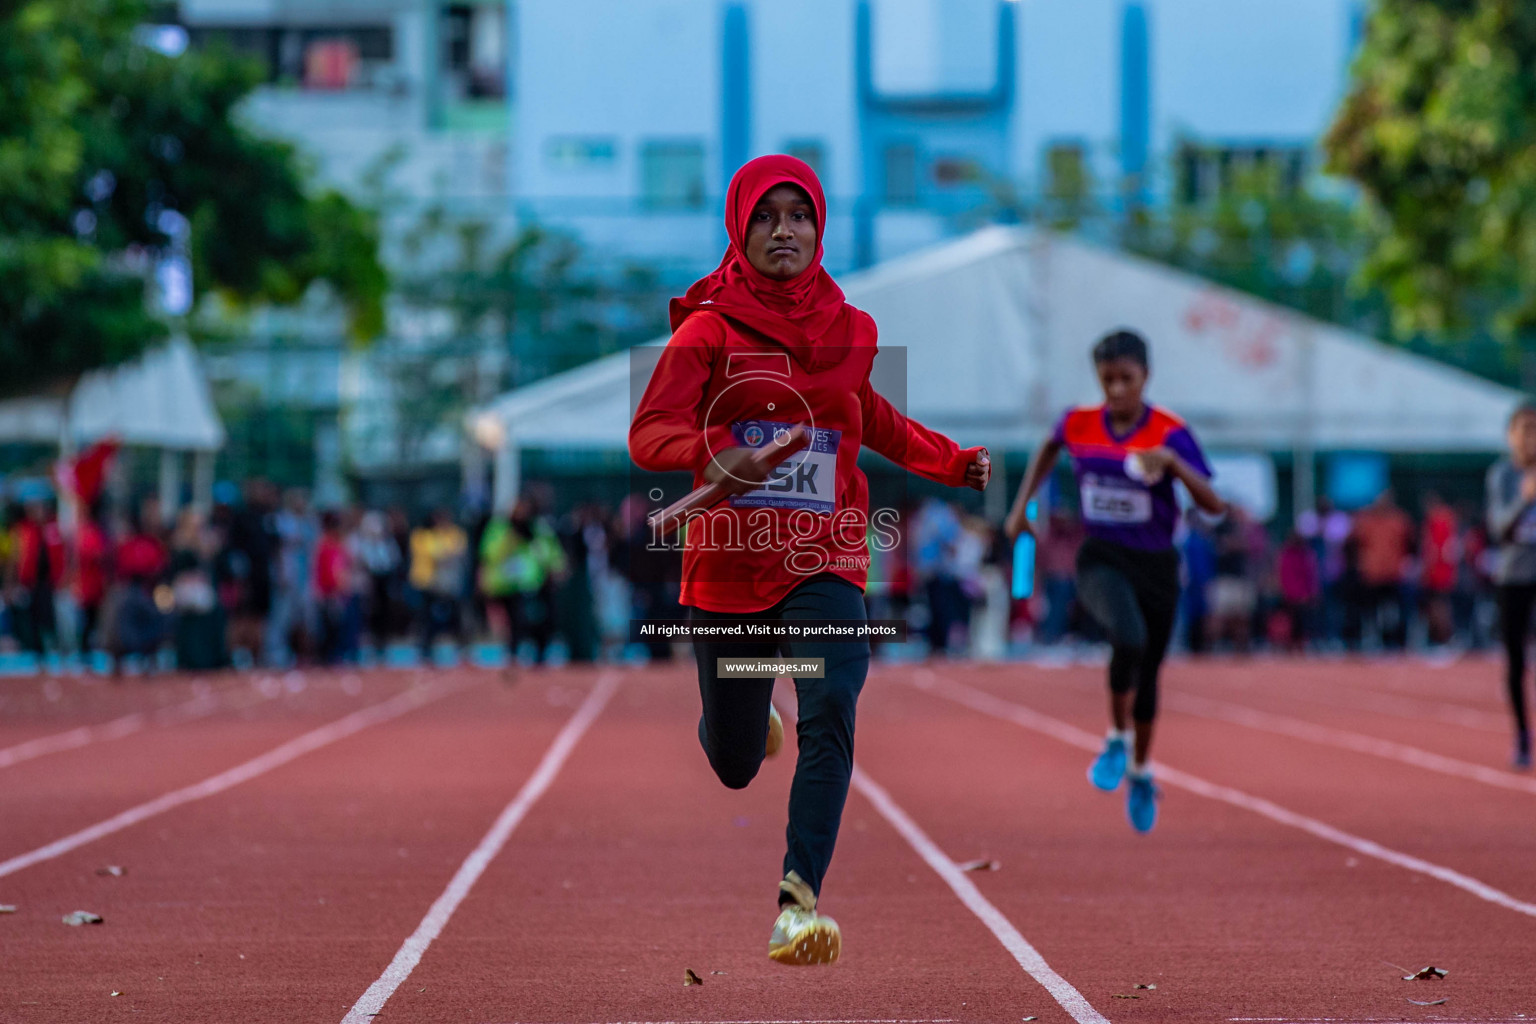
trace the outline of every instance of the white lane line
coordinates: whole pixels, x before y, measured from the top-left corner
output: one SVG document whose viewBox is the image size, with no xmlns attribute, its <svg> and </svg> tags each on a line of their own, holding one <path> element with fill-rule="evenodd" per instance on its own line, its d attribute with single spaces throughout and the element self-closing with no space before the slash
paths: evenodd
<svg viewBox="0 0 1536 1024">
<path fill-rule="evenodd" d="M 151 713 L 134 712 L 98 725 L 84 726 L 31 740 L 0 750 L 0 770 L 42 756 L 79 748 L 96 743 L 125 737 L 139 731 L 150 724 L 174 724 L 210 714 L 220 705 L 218 699 L 207 693 L 202 693 L 183 703 Z"/>
<path fill-rule="evenodd" d="M 534 772 L 461 865 L 443 893 L 434 902 L 414 932 L 404 942 L 380 977 L 369 987 L 343 1019 L 343 1024 L 369 1024 L 382 1010 L 389 999 L 410 974 L 523 818 L 551 785 L 581 737 L 603 709 L 619 684 L 619 674 L 605 671 L 568 723 L 564 726 Z"/>
<path fill-rule="evenodd" d="M 663 1021 L 633 1021 L 591 1022 L 591 1024 L 959 1024 L 958 1019 L 947 1018 L 935 1019 L 817 1019 L 739 1020 Z M 509 1022 L 509 1024 L 532 1024 L 532 1022 Z"/>
<path fill-rule="evenodd" d="M 896 804 L 885 790 L 877 784 L 861 769 L 855 769 L 853 785 L 941 878 L 969 910 L 982 921 L 1024 970 L 1050 994 L 1074 1020 L 1082 1024 L 1110 1024 L 1077 989 L 1058 974 L 1008 919 L 979 890 L 975 885 L 912 819 Z"/>
<path fill-rule="evenodd" d="M 1536 904 L 1520 900 L 1477 879 L 1352 834 L 1268 801 L 1157 763 L 1157 778 L 1166 783 L 1235 806 L 1303 831 L 1356 852 L 1441 881 L 1503 908 L 1536 918 Z M 941 679 L 928 670 L 919 670 L 912 682 L 919 688 L 985 714 L 1049 736 L 1086 751 L 1098 752 L 1103 738 L 1062 721 L 949 679 Z"/>
<path fill-rule="evenodd" d="M 1479 731 L 1491 731 L 1508 734 L 1512 731 L 1510 715 L 1479 710 L 1445 702 L 1360 689 L 1332 688 L 1324 695 L 1293 686 L 1280 689 L 1243 685 L 1244 690 L 1289 700 L 1297 699 L 1327 706 L 1369 711 L 1415 721 L 1437 721 Z M 1315 685 L 1308 681 L 1302 685 L 1308 687 Z"/>
<path fill-rule="evenodd" d="M 222 707 L 221 695 L 204 692 L 185 702 L 152 712 L 134 712 L 101 724 L 79 727 L 59 733 L 34 739 L 0 750 L 0 770 L 42 756 L 77 749 L 97 743 L 127 737 L 153 724 L 164 726 L 179 724 L 210 715 Z M 275 693 L 261 693 L 254 702 L 243 704 L 230 703 L 229 710 L 244 710 L 281 695 L 281 690 Z"/>
<path fill-rule="evenodd" d="M 1175 694 L 1165 699 L 1171 709 L 1199 717 L 1224 721 L 1254 729 L 1391 760 L 1446 775 L 1466 779 L 1501 788 L 1536 794 L 1536 779 L 1441 755 L 1412 746 L 1258 710 L 1243 705 L 1185 694 Z"/>
<path fill-rule="evenodd" d="M 0 863 L 0 877 L 5 877 L 31 866 L 49 860 L 185 804 L 217 794 L 269 772 L 298 758 L 377 724 L 390 720 L 470 685 L 466 683 L 441 688 L 417 687 L 306 733 L 244 763 L 199 782 L 168 793 L 39 848 Z"/>
<path fill-rule="evenodd" d="M 1311 688 L 1320 685 L 1308 679 L 1288 679 L 1283 688 L 1238 680 L 1223 681 L 1223 689 L 1237 689 L 1275 699 L 1309 702 L 1329 707 L 1368 711 L 1419 722 L 1436 721 L 1475 730 L 1509 734 L 1512 728 L 1509 716 L 1448 703 L 1361 689 L 1332 687 L 1323 696 Z M 1070 688 L 1102 690 L 1102 679 L 1064 673 L 1043 673 L 1037 678 Z M 1032 664 L 1032 668 L 1051 667 Z"/>
<path fill-rule="evenodd" d="M 1369 691 L 1337 690 L 1325 697 L 1311 693 L 1286 692 L 1318 704 L 1369 711 L 1417 721 L 1438 721 L 1470 729 L 1508 734 L 1512 731 L 1512 720 L 1508 714 L 1499 714 L 1458 705 L 1393 694 L 1382 694 Z"/>
<path fill-rule="evenodd" d="M 83 747 L 98 742 L 120 738 L 138 731 L 147 724 L 147 716 L 142 712 L 135 712 L 101 724 L 81 727 L 23 742 L 0 750 L 0 770 L 38 757 Z"/>
</svg>

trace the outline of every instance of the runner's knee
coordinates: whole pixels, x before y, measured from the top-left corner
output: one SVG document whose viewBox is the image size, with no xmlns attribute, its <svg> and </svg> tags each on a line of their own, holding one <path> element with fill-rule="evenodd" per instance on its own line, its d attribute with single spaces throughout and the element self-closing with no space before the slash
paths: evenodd
<svg viewBox="0 0 1536 1024">
<path fill-rule="evenodd" d="M 753 780 L 760 769 L 763 758 L 737 755 L 716 755 L 711 753 L 709 757 L 710 764 L 720 782 L 729 789 L 738 790 L 746 788 Z"/>
</svg>

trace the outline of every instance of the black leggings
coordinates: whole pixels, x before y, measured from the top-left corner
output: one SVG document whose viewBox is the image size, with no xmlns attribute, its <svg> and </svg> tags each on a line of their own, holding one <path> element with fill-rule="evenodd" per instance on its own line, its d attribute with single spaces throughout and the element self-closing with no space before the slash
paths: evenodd
<svg viewBox="0 0 1536 1024">
<path fill-rule="evenodd" d="M 1179 601 L 1178 558 L 1176 551 L 1140 551 L 1092 539 L 1084 544 L 1078 556 L 1078 601 L 1103 628 L 1112 647 L 1108 681 L 1113 694 L 1136 692 L 1131 714 L 1134 722 L 1151 723 L 1156 717 L 1158 698 L 1158 674 L 1171 637 Z"/>
<path fill-rule="evenodd" d="M 834 850 L 852 773 L 856 703 L 868 672 L 871 652 L 866 641 L 841 642 L 818 638 L 801 641 L 694 641 L 703 711 L 698 736 L 712 769 L 727 788 L 746 788 L 764 760 L 773 678 L 721 678 L 717 671 L 717 658 L 775 658 L 824 658 L 824 678 L 796 678 L 798 758 L 790 793 L 784 872 L 794 871 L 818 894 Z M 778 620 L 866 620 L 861 590 L 840 577 L 824 574 L 811 577 L 770 608 L 760 612 L 737 614 L 690 609 L 691 620 L 717 622 L 737 619 Z"/>
<path fill-rule="evenodd" d="M 1496 588 L 1500 613 L 1500 627 L 1506 654 L 1506 686 L 1517 732 L 1523 736 L 1529 732 L 1524 681 L 1526 662 L 1526 648 L 1530 635 L 1531 614 L 1536 601 L 1536 584 L 1505 584 Z"/>
</svg>

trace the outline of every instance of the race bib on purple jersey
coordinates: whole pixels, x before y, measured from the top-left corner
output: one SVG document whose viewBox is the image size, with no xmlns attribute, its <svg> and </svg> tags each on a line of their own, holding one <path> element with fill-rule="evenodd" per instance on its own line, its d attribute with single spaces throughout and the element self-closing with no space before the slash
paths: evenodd
<svg viewBox="0 0 1536 1024">
<path fill-rule="evenodd" d="M 1068 450 L 1079 485 L 1082 518 L 1090 536 L 1136 549 L 1161 550 L 1171 546 L 1179 515 L 1172 475 L 1163 472 L 1151 480 L 1141 468 L 1139 452 L 1164 446 L 1173 450 L 1201 475 L 1209 478 L 1210 470 L 1202 451 L 1183 421 L 1161 409 L 1147 405 L 1141 420 L 1124 436 L 1112 433 L 1104 406 L 1071 409 L 1060 419 L 1052 438 Z"/>
<path fill-rule="evenodd" d="M 1146 485 L 1124 478 L 1105 477 L 1089 473 L 1083 476 L 1080 485 L 1080 494 L 1083 518 L 1088 524 L 1107 525 L 1136 525 L 1151 522 L 1153 515 L 1152 493 Z"/>
</svg>

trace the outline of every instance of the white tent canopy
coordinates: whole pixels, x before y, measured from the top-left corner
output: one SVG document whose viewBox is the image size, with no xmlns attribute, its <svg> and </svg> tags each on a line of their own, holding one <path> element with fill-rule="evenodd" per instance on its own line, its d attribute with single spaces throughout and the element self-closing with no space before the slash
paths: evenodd
<svg viewBox="0 0 1536 1024">
<path fill-rule="evenodd" d="M 985 444 L 998 451 L 1036 446 L 1066 406 L 1100 400 L 1088 352 L 1095 339 L 1118 327 L 1134 328 L 1150 339 L 1154 369 L 1148 397 L 1180 412 L 1207 446 L 1218 451 L 1295 451 L 1309 469 L 1311 452 L 1322 450 L 1405 452 L 1493 451 L 1502 444 L 1505 420 L 1521 395 L 1474 376 L 1146 260 L 1041 231 L 995 227 L 849 277 L 842 283 L 850 301 L 874 315 L 887 368 L 905 355 L 906 412 L 963 444 Z M 631 369 L 653 365 L 641 355 L 620 353 L 506 394 L 470 415 L 471 434 L 499 452 L 498 466 L 514 464 L 516 447 L 623 449 L 635 396 L 645 380 L 632 380 Z"/>
<path fill-rule="evenodd" d="M 192 452 L 216 452 L 225 442 L 225 429 L 216 411 L 196 353 L 188 341 L 179 338 L 122 366 L 86 373 L 66 397 L 24 397 L 0 403 L 0 441 L 29 441 L 54 444 L 84 445 L 112 436 L 125 444 Z"/>
<path fill-rule="evenodd" d="M 168 516 L 173 513 L 181 491 L 181 456 L 193 454 L 194 499 L 203 504 L 210 503 L 213 484 L 213 455 L 224 445 L 226 436 L 197 353 L 187 340 L 180 337 L 121 366 L 86 373 L 67 395 L 55 397 L 26 397 L 0 402 L 0 442 L 32 442 L 58 445 L 63 453 L 111 437 L 126 445 L 156 448 L 161 451 L 160 476 L 161 505 Z"/>
</svg>

